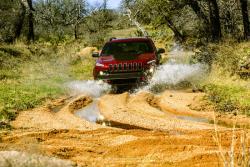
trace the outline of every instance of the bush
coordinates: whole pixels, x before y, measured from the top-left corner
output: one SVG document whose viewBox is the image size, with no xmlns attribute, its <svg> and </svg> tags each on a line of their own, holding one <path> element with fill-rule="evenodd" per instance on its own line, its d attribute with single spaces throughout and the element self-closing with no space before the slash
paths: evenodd
<svg viewBox="0 0 250 167">
<path fill-rule="evenodd" d="M 200 63 L 209 65 L 211 71 L 211 67 L 216 56 L 215 52 L 211 49 L 213 48 L 207 47 L 203 47 L 205 46 L 201 47 L 198 51 L 197 50 L 195 54 L 191 59 L 191 63 Z"/>
<path fill-rule="evenodd" d="M 245 61 L 250 60 L 250 47 L 249 49 L 250 42 L 237 43 L 231 42 L 227 42 L 222 45 L 217 46 L 217 54 L 215 62 L 216 62 L 217 67 L 223 68 L 225 70 L 223 71 L 229 72 L 233 75 L 237 74 L 238 71 L 240 71 L 240 68 L 242 64 L 244 64 Z"/>
<path fill-rule="evenodd" d="M 234 112 L 239 111 L 240 113 L 250 115 L 250 93 L 247 89 L 240 86 L 228 85 L 221 85 L 209 84 L 205 86 L 205 92 L 206 90 L 208 100 L 209 100 L 215 104 L 216 110 L 224 112 Z"/>
</svg>

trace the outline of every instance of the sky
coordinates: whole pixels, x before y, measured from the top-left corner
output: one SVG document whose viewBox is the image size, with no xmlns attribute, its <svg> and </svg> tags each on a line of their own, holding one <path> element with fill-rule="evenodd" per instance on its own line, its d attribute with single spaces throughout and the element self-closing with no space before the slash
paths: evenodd
<svg viewBox="0 0 250 167">
<path fill-rule="evenodd" d="M 117 9 L 119 7 L 121 0 L 108 0 L 108 7 L 112 9 Z M 97 3 L 99 3 L 99 4 L 103 2 L 103 0 L 86 0 L 92 5 L 93 5 Z"/>
</svg>

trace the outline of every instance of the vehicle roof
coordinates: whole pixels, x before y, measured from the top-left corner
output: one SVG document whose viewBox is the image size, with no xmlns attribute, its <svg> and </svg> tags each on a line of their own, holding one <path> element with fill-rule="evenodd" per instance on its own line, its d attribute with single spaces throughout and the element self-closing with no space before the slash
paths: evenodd
<svg viewBox="0 0 250 167">
<path fill-rule="evenodd" d="M 135 42 L 139 41 L 137 42 L 142 41 L 150 41 L 151 39 L 147 37 L 133 37 L 131 38 L 116 38 L 118 39 L 115 38 L 110 40 L 108 43 L 113 43 L 128 42 Z"/>
</svg>

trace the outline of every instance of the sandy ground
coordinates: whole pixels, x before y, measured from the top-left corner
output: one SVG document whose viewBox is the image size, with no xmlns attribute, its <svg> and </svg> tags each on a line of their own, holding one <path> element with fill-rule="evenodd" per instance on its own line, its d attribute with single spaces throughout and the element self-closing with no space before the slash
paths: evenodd
<svg viewBox="0 0 250 167">
<path fill-rule="evenodd" d="M 76 111 L 89 105 L 92 101 L 92 99 L 83 95 L 72 99 L 60 99 L 48 105 L 33 110 L 21 112 L 15 121 L 12 122 L 13 130 L 9 131 L 0 132 L 0 151 L 9 151 L 13 150 L 27 153 L 59 158 L 59 159 L 68 160 L 80 166 L 212 166 L 224 166 L 223 159 L 229 161 L 229 152 L 234 148 L 233 158 L 235 163 L 240 165 L 243 160 L 249 158 L 247 151 L 250 136 L 248 130 L 238 129 L 235 130 L 234 147 L 231 147 L 233 133 L 232 129 L 219 125 L 215 127 L 211 122 L 214 116 L 212 109 L 204 108 L 202 104 L 198 105 L 198 99 L 205 95 L 201 93 L 194 93 L 190 91 L 167 91 L 161 94 L 156 95 L 146 92 L 142 92 L 131 95 L 127 93 L 114 95 L 108 94 L 101 97 L 98 104 L 101 113 L 105 118 L 102 123 L 110 126 L 105 126 L 98 124 L 89 122 L 74 115 Z M 227 116 L 228 123 L 232 123 L 236 119 L 231 116 Z M 244 117 L 243 121 L 246 126 L 249 122 L 249 119 Z M 215 115 L 220 120 L 221 116 Z"/>
</svg>

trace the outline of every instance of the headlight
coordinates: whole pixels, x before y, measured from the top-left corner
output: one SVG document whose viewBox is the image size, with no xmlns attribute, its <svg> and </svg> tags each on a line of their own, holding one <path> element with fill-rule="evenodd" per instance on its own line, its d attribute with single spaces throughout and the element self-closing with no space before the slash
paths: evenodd
<svg viewBox="0 0 250 167">
<path fill-rule="evenodd" d="M 96 66 L 99 67 L 104 67 L 104 65 L 99 63 L 96 63 Z"/>
<path fill-rule="evenodd" d="M 149 71 L 150 73 L 154 73 L 155 69 L 153 65 L 152 67 L 150 67 Z"/>
<path fill-rule="evenodd" d="M 102 76 L 105 74 L 103 73 L 105 72 L 101 71 L 98 73 Z"/>
</svg>

